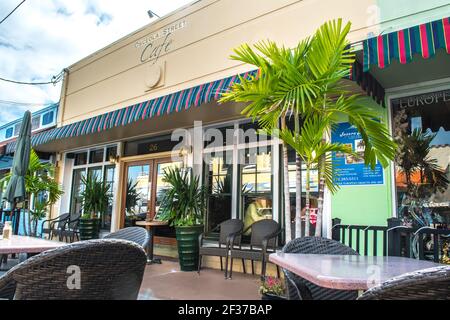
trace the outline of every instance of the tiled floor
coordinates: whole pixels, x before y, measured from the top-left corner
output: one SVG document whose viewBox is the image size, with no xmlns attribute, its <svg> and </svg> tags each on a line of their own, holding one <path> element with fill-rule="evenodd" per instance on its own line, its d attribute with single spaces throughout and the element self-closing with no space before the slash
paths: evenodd
<svg viewBox="0 0 450 320">
<path fill-rule="evenodd" d="M 223 273 L 219 270 L 207 269 L 203 269 L 200 275 L 196 272 L 180 272 L 178 262 L 168 261 L 164 260 L 162 265 L 147 265 L 146 270 L 141 288 L 139 299 L 144 300 L 166 299 L 169 300 L 260 300 L 260 296 L 258 292 L 260 283 L 258 276 L 247 275 L 235 273 L 232 280 L 225 280 Z"/>
</svg>

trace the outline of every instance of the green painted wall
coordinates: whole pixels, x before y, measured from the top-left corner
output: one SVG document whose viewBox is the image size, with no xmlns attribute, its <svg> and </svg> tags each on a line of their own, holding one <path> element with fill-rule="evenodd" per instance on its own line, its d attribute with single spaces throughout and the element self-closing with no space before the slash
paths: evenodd
<svg viewBox="0 0 450 320">
<path fill-rule="evenodd" d="M 387 225 L 386 220 L 392 216 L 392 201 L 391 184 L 392 180 L 390 168 L 384 169 L 384 185 L 376 186 L 347 186 L 341 187 L 337 193 L 332 196 L 332 218 L 340 218 L 343 224 L 364 225 Z M 388 117 L 388 109 L 382 107 L 377 104 L 370 98 L 365 98 L 364 100 L 368 107 L 373 108 L 378 111 L 385 121 Z"/>
</svg>

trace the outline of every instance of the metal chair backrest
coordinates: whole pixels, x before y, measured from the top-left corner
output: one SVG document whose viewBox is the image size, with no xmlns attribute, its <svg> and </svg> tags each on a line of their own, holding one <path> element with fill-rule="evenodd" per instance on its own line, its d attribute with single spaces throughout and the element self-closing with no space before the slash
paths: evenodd
<svg viewBox="0 0 450 320">
<path fill-rule="evenodd" d="M 115 232 L 109 234 L 104 237 L 104 239 L 119 239 L 124 240 L 131 241 L 143 247 L 146 247 L 149 241 L 149 238 L 148 233 L 144 228 L 138 227 L 128 227 Z"/>
<path fill-rule="evenodd" d="M 357 300 L 450 300 L 450 266 L 439 266 L 405 274 L 389 280 L 377 286 L 370 289 L 360 296 Z"/>
<path fill-rule="evenodd" d="M 69 229 L 73 230 L 73 229 L 77 228 L 79 222 L 80 216 L 81 218 L 81 213 L 71 213 L 70 215 L 70 219 L 68 225 Z"/>
<path fill-rule="evenodd" d="M 70 213 L 64 213 L 59 216 L 57 221 L 58 221 L 56 226 L 58 230 L 64 228 L 67 222 L 70 218 Z"/>
<path fill-rule="evenodd" d="M 242 220 L 235 219 L 231 219 L 226 221 L 225 221 L 220 224 L 220 229 L 219 244 L 222 245 L 226 245 L 227 243 L 227 239 L 231 234 L 240 232 L 243 230 L 244 226 Z M 237 236 L 239 237 L 236 237 L 234 243 L 235 245 L 239 245 L 241 241 L 241 236 Z"/>
<path fill-rule="evenodd" d="M 142 280 L 147 259 L 145 252 L 142 247 L 132 242 L 121 240 L 103 239 L 79 242 L 42 253 L 29 259 L 10 270 L 0 279 L 0 283 L 9 283 L 14 282 L 16 286 L 14 298 L 20 300 L 133 300 L 137 299 Z"/>
<path fill-rule="evenodd" d="M 276 221 L 269 219 L 265 219 L 255 222 L 251 227 L 251 239 L 250 244 L 253 248 L 254 246 L 261 247 L 264 239 L 266 237 L 276 233 L 280 230 L 280 225 Z M 275 238 L 268 241 L 268 247 L 275 248 L 277 243 L 277 239 Z"/>
</svg>

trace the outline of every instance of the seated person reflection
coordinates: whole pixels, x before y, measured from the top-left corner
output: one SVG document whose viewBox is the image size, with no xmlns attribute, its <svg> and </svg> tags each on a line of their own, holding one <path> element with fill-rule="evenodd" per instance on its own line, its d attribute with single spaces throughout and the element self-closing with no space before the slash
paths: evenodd
<svg viewBox="0 0 450 320">
<path fill-rule="evenodd" d="M 246 229 L 254 223 L 261 220 L 268 219 L 272 219 L 272 204 L 270 199 L 262 197 L 258 197 L 248 206 L 245 213 L 244 224 L 244 230 Z M 251 229 L 244 233 L 244 235 L 251 235 Z"/>
</svg>

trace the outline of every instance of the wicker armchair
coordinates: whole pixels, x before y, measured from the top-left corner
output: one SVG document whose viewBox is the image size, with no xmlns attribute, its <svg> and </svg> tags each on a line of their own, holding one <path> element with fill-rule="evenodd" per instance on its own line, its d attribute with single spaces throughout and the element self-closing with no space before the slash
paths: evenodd
<svg viewBox="0 0 450 320">
<path fill-rule="evenodd" d="M 229 242 L 231 238 L 234 234 L 238 234 L 242 232 L 244 225 L 242 221 L 237 219 L 231 219 L 221 223 L 211 231 L 220 231 L 219 240 L 217 245 L 205 245 L 203 241 L 204 237 L 204 233 L 199 236 L 199 258 L 198 273 L 200 274 L 202 259 L 203 256 L 219 256 L 221 269 L 223 272 L 223 258 L 226 258 L 225 265 L 225 278 L 227 278 L 227 271 L 229 246 Z M 234 237 L 233 245 L 240 247 L 241 241 L 241 236 L 236 236 L 238 237 Z M 242 261 L 245 271 L 245 264 L 243 259 Z"/>
<path fill-rule="evenodd" d="M 230 239 L 230 244 L 237 237 L 242 235 L 251 229 L 251 233 L 250 248 L 230 248 L 230 253 L 231 263 L 229 275 L 230 280 L 232 278 L 233 264 L 234 259 L 251 260 L 252 274 L 255 274 L 254 261 L 261 261 L 262 265 L 261 278 L 264 278 L 266 273 L 266 266 L 269 254 L 274 253 L 277 247 L 278 237 L 281 233 L 281 228 L 277 221 L 266 219 L 258 221 L 240 233 L 233 235 Z M 279 270 L 277 265 L 277 271 L 279 275 Z"/>
<path fill-rule="evenodd" d="M 142 247 L 132 242 L 121 240 L 106 240 L 102 239 L 75 243 L 42 253 L 29 259 L 13 268 L 0 278 L 0 287 L 1 297 L 20 300 L 133 300 L 137 299 L 146 263 L 146 256 Z M 77 284 L 76 275 L 77 267 L 80 273 L 79 288 Z M 74 286 L 69 288 L 68 284 Z"/>
<path fill-rule="evenodd" d="M 450 300 L 450 266 L 440 266 L 405 274 L 391 279 L 377 286 L 372 288 L 359 297 L 358 300 Z"/>
<path fill-rule="evenodd" d="M 348 291 L 331 289 L 320 287 L 293 273 L 287 270 L 283 269 L 285 277 L 287 292 L 287 296 L 289 300 L 355 300 L 358 296 L 358 291 Z M 335 240 L 317 237 L 305 237 L 295 239 L 285 245 L 282 251 L 286 253 L 314 254 L 359 255 L 356 251 Z"/>
<path fill-rule="evenodd" d="M 51 240 L 56 234 L 60 230 L 64 229 L 65 224 L 70 220 L 70 213 L 65 213 L 56 218 L 44 220 L 41 227 L 41 237 L 45 238 L 45 234 L 48 234 L 48 239 Z M 63 239 L 58 239 L 61 240 Z"/>
<path fill-rule="evenodd" d="M 133 242 L 139 245 L 145 249 L 147 246 L 149 242 L 149 237 L 148 233 L 144 228 L 138 227 L 127 227 L 129 228 L 125 228 L 113 233 L 111 233 L 105 236 L 104 239 L 114 239 L 125 240 Z"/>
</svg>

